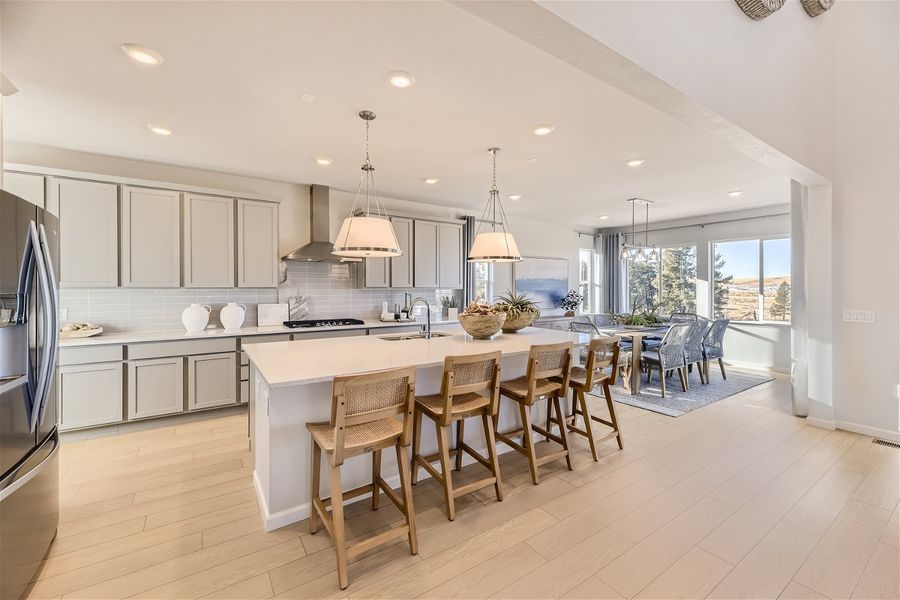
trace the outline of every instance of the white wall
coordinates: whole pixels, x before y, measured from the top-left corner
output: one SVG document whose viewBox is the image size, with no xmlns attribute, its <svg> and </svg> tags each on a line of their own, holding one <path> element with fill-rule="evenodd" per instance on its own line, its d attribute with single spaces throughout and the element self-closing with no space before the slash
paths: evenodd
<svg viewBox="0 0 900 600">
<path fill-rule="evenodd" d="M 712 278 L 710 263 L 711 245 L 717 241 L 770 237 L 789 236 L 791 231 L 790 205 L 783 205 L 757 209 L 716 214 L 698 218 L 652 223 L 650 227 L 649 241 L 660 247 L 690 244 L 697 245 L 697 277 L 698 313 L 710 316 L 709 295 Z M 728 362 L 735 365 L 786 372 L 790 372 L 791 356 L 790 324 L 784 323 L 732 323 L 726 335 L 726 354 Z M 629 227 L 604 230 L 610 233 L 630 233 Z"/>
</svg>

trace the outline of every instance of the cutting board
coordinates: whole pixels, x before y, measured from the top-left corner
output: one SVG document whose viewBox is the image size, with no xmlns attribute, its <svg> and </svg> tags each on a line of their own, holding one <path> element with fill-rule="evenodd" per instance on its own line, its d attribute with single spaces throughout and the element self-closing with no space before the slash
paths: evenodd
<svg viewBox="0 0 900 600">
<path fill-rule="evenodd" d="M 289 308 L 287 303 L 279 303 L 275 304 L 258 304 L 257 308 L 258 316 L 258 326 L 264 326 L 281 325 L 289 319 Z"/>
</svg>

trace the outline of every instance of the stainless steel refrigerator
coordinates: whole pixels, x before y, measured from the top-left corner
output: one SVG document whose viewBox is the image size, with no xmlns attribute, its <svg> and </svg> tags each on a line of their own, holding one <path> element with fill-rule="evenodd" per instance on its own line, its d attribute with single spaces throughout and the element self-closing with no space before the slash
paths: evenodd
<svg viewBox="0 0 900 600">
<path fill-rule="evenodd" d="M 17 598 L 25 594 L 56 533 L 59 511 L 59 483 L 56 379 L 59 333 L 58 281 L 55 268 L 58 263 L 58 218 L 19 197 L 0 190 L 0 599 Z"/>
</svg>

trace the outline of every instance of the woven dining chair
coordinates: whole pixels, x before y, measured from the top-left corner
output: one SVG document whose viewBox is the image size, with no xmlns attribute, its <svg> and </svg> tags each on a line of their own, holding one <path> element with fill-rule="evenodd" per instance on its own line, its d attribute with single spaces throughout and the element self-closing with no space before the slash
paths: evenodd
<svg viewBox="0 0 900 600">
<path fill-rule="evenodd" d="M 502 433 L 498 430 L 499 414 L 494 416 L 494 426 L 496 439 L 503 442 L 528 459 L 532 480 L 536 486 L 539 482 L 538 467 L 552 461 L 565 457 L 568 469 L 572 470 L 565 419 L 560 404 L 560 396 L 565 394 L 568 388 L 571 354 L 574 347 L 572 341 L 557 344 L 535 345 L 531 346 L 528 359 L 526 375 L 500 383 L 500 394 L 518 403 L 522 425 L 521 429 Z M 548 413 L 555 410 L 556 418 L 549 419 L 546 429 L 533 424 L 531 418 L 531 408 L 535 402 L 546 398 L 549 404 Z M 537 458 L 531 432 L 536 432 L 560 445 L 562 450 Z M 553 421 L 559 425 L 559 436 L 550 431 Z M 511 438 L 522 435 L 522 444 L 516 442 Z"/>
<path fill-rule="evenodd" d="M 441 486 L 444 492 L 447 516 L 452 521 L 455 517 L 455 498 L 478 490 L 493 484 L 498 502 L 503 498 L 492 418 L 497 414 L 499 403 L 500 351 L 481 354 L 445 357 L 441 393 L 416 397 L 413 436 L 412 485 L 416 484 L 420 467 L 425 469 Z M 464 452 L 488 469 L 490 476 L 454 489 L 452 480 L 450 456 L 455 455 L 455 470 L 461 470 Z M 464 441 L 464 429 L 465 419 L 481 416 L 488 456 L 484 457 Z M 420 452 L 423 415 L 429 417 L 435 424 L 439 453 L 424 457 Z M 448 431 L 456 423 L 456 447 L 450 449 Z M 441 472 L 437 471 L 431 463 L 440 460 Z"/>
<path fill-rule="evenodd" d="M 723 379 L 726 379 L 726 375 L 723 358 L 724 358 L 724 337 L 730 322 L 730 319 L 716 319 L 711 325 L 706 333 L 703 343 L 704 361 L 704 369 L 708 383 L 709 379 L 709 361 L 712 359 L 717 359 Z"/>
<path fill-rule="evenodd" d="M 317 533 L 319 518 L 334 541 L 340 589 L 348 587 L 347 561 L 373 547 L 404 536 L 408 538 L 411 554 L 418 552 L 408 457 L 405 450 L 409 443 L 414 405 L 415 367 L 406 367 L 356 375 L 336 377 L 333 382 L 331 419 L 327 422 L 306 423 L 312 442 L 310 534 Z M 405 516 L 405 523 L 347 547 L 343 502 L 371 492 L 373 511 L 378 509 L 381 490 Z M 345 459 L 372 452 L 372 483 L 348 491 L 342 491 L 341 467 Z M 395 447 L 401 486 L 401 499 L 381 476 L 381 451 L 391 446 Z M 329 456 L 330 499 L 320 498 L 320 476 L 322 451 Z"/>
<path fill-rule="evenodd" d="M 683 391 L 687 391 L 688 387 L 684 351 L 684 345 L 690 328 L 693 324 L 687 323 L 677 323 L 670 326 L 659 347 L 655 350 L 643 352 L 641 356 L 642 363 L 647 367 L 647 382 L 650 384 L 654 368 L 659 371 L 661 396 L 665 399 L 666 383 L 666 373 L 674 370 L 678 372 Z"/>
<path fill-rule="evenodd" d="M 685 363 L 688 368 L 689 373 L 695 364 L 702 384 L 707 384 L 709 381 L 706 375 L 706 365 L 703 344 L 705 336 L 710 324 L 707 319 L 701 317 L 690 323 L 690 328 L 686 337 L 684 348 Z"/>
<path fill-rule="evenodd" d="M 619 448 L 623 449 L 623 442 L 611 393 L 610 386 L 615 385 L 618 368 L 619 352 L 618 337 L 609 336 L 592 339 L 588 346 L 585 367 L 573 367 L 570 372 L 569 385 L 573 392 L 573 415 L 568 427 L 569 431 L 583 436 L 587 438 L 594 461 L 598 460 L 596 444 L 611 438 L 616 437 Z M 598 386 L 602 386 L 610 417 L 609 421 L 591 414 L 588 394 Z M 599 422 L 613 430 L 597 440 L 594 436 L 592 421 Z M 579 414 L 582 418 L 584 429 L 576 427 Z"/>
</svg>

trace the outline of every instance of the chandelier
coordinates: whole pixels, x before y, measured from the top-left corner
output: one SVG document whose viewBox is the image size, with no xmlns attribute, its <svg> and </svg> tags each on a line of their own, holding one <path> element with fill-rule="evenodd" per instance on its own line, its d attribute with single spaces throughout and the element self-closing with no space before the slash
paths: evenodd
<svg viewBox="0 0 900 600">
<path fill-rule="evenodd" d="M 493 147 L 487 150 L 492 155 L 493 167 L 492 185 L 489 191 L 489 198 L 482 215 L 478 231 L 468 256 L 468 262 L 486 262 L 490 263 L 511 262 L 520 262 L 522 258 L 513 235 L 506 230 L 505 224 L 507 219 L 500 200 L 500 194 L 496 181 L 496 158 L 499 148 Z M 482 224 L 488 222 L 492 225 L 490 231 L 481 231 Z"/>
<path fill-rule="evenodd" d="M 659 249 L 649 244 L 648 234 L 649 222 L 649 206 L 653 201 L 637 198 L 632 198 L 627 200 L 632 206 L 632 230 L 630 236 L 630 243 L 624 241 L 621 245 L 619 257 L 620 260 L 629 260 L 635 262 L 644 262 L 653 263 L 659 260 Z M 640 243 L 637 237 L 636 226 L 636 205 L 643 205 L 645 208 L 645 220 L 643 244 Z"/>
</svg>

